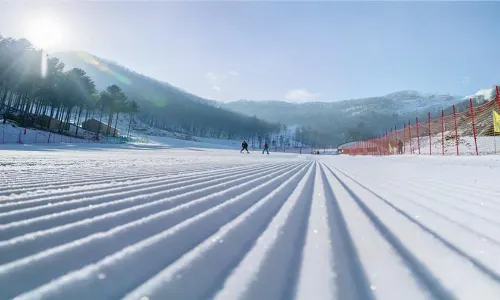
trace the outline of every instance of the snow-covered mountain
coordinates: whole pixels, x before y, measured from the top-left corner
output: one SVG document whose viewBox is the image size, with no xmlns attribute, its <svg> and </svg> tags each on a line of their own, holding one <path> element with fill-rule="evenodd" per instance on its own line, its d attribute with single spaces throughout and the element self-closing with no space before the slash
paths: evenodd
<svg viewBox="0 0 500 300">
<path fill-rule="evenodd" d="M 349 103 L 349 108 L 343 108 L 343 112 L 349 112 L 354 115 L 362 113 L 375 111 L 380 113 L 397 114 L 418 113 L 423 111 L 427 112 L 428 111 L 433 112 L 447 106 L 451 105 L 460 101 L 463 97 L 439 94 L 425 94 L 415 91 L 408 90 L 391 93 L 384 96 L 342 101 L 340 103 Z"/>
<path fill-rule="evenodd" d="M 398 115 L 415 114 L 428 111 L 433 112 L 437 111 L 461 101 L 463 97 L 457 96 L 434 94 L 425 94 L 415 91 L 400 91 L 383 96 L 348 100 L 336 102 L 323 102 L 291 103 L 279 101 L 255 101 L 243 100 L 222 104 L 223 107 L 240 113 L 278 121 L 291 125 L 294 124 L 301 124 L 301 120 L 306 120 L 319 115 L 329 115 L 337 117 L 342 116 L 342 118 L 357 117 L 372 113 Z"/>
<path fill-rule="evenodd" d="M 494 97 L 496 94 L 496 88 L 494 87 L 487 89 L 482 89 L 477 92 L 474 95 L 470 95 L 463 98 L 463 100 L 467 100 L 472 98 L 474 100 L 479 103 L 487 101 Z"/>
<path fill-rule="evenodd" d="M 278 122 L 288 125 L 298 125 L 308 127 L 316 131 L 318 136 L 322 136 L 326 139 L 340 143 L 344 141 L 350 136 L 355 135 L 359 138 L 378 135 L 395 126 L 401 126 L 428 112 L 432 115 L 440 114 L 441 110 L 463 100 L 463 96 L 436 94 L 425 94 L 415 91 L 408 90 L 391 93 L 386 95 L 359 99 L 353 99 L 335 102 L 321 102 L 291 103 L 280 101 L 256 101 L 242 100 L 218 105 L 227 109 L 250 116 L 255 116 L 268 121 Z"/>
<path fill-rule="evenodd" d="M 392 107 L 393 110 L 399 113 L 415 112 L 428 111 L 433 111 L 437 110 L 454 103 L 459 102 L 461 98 L 457 96 L 446 95 L 440 94 L 429 94 L 425 95 L 421 93 L 414 91 L 403 91 L 389 94 L 383 97 L 391 101 Z"/>
</svg>

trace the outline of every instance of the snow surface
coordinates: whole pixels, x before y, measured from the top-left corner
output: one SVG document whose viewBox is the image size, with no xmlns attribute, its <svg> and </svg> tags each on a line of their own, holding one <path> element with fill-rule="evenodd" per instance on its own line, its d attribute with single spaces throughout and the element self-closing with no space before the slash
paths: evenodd
<svg viewBox="0 0 500 300">
<path fill-rule="evenodd" d="M 169 147 L 201 149 L 235 149 L 241 147 L 241 140 L 223 139 L 192 136 L 151 127 L 143 123 L 137 119 L 133 120 L 130 132 L 130 140 L 135 141 L 131 144 L 142 144 L 161 145 Z M 2 124 L 0 118 L 0 145 L 13 144 L 23 144 L 27 145 L 46 144 L 116 144 L 124 142 L 117 138 L 101 136 L 99 141 L 71 137 L 50 132 L 31 128 L 26 128 L 26 134 L 24 128 L 18 126 L 13 123 Z M 119 119 L 117 126 L 121 136 L 127 136 L 129 127 L 130 120 L 129 116 L 125 115 Z M 302 149 L 293 147 L 284 149 L 282 148 L 270 149 L 276 151 L 292 153 L 311 153 L 311 147 L 303 145 Z M 331 154 L 334 149 L 324 149 L 327 150 Z M 291 138 L 291 142 L 295 145 L 295 141 Z M 250 149 L 252 149 L 252 144 L 250 143 Z M 259 145 L 253 145 L 257 148 Z"/>
<path fill-rule="evenodd" d="M 415 156 L 363 157 L 284 154 L 240 154 L 238 150 L 181 148 L 158 144 L 99 145 L 10 145 L 0 152 L 0 299 L 337 299 L 498 299 L 500 294 L 500 207 L 498 177 L 500 158 L 496 156 L 469 157 Z"/>
<path fill-rule="evenodd" d="M 479 155 L 500 154 L 500 136 L 478 136 L 475 143 L 473 136 L 459 136 L 458 143 L 458 147 L 459 155 L 476 155 L 476 150 L 475 145 L 477 144 Z M 420 155 L 442 155 L 444 150 L 444 155 L 457 155 L 456 142 L 455 138 L 446 140 L 443 147 L 441 134 L 431 136 L 431 147 L 429 147 L 429 137 L 420 137 Z M 410 140 L 404 143 L 406 155 L 415 155 L 419 154 L 418 149 L 418 138 L 412 138 L 410 148 Z M 393 147 L 393 154 L 397 154 L 397 148 Z M 453 136 L 446 131 L 447 136 Z"/>
<path fill-rule="evenodd" d="M 61 135 L 56 133 L 51 133 L 47 131 L 39 130 L 30 128 L 26 128 L 26 134 L 23 127 L 19 127 L 9 122 L 5 124 L 0 123 L 0 144 L 14 144 L 18 143 L 25 144 L 35 144 L 58 143 L 92 143 L 93 141 Z"/>
<path fill-rule="evenodd" d="M 110 147 L 110 144 L 118 144 L 122 142 L 119 139 L 111 137 L 103 137 L 98 141 L 70 137 L 41 130 L 26 128 L 26 135 L 23 128 L 10 123 L 4 124 L 0 123 L 0 149 L 38 149 L 38 146 L 45 147 L 48 146 L 39 144 L 53 144 L 49 147 L 71 147 L 102 148 Z M 156 135 L 142 135 L 132 131 L 131 138 L 138 142 L 131 142 L 126 145 L 122 145 L 121 148 L 133 148 L 139 145 L 145 146 L 146 143 L 152 148 L 158 147 L 165 148 L 180 148 L 192 150 L 211 149 L 223 149 L 230 150 L 241 149 L 241 140 L 222 139 L 198 137 L 187 137 L 186 135 L 174 133 L 158 129 L 150 128 L 148 132 Z M 311 153 L 311 147 L 306 147 L 302 148 L 272 148 L 270 151 L 292 153 Z M 123 127 L 129 123 L 120 121 L 118 122 L 121 132 L 128 132 Z M 320 152 L 326 154 L 335 154 L 334 149 L 320 149 Z M 250 150 L 260 151 L 258 149 L 253 149 L 250 144 Z M 90 145 L 73 145 L 70 144 L 88 144 Z M 52 145 L 54 144 L 69 144 L 71 145 Z M 20 148 L 19 144 L 23 144 Z"/>
</svg>

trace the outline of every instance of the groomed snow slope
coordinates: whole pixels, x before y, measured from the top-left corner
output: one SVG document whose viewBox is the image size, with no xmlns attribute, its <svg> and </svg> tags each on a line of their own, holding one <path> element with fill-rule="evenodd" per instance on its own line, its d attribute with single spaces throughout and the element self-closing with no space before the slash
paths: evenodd
<svg viewBox="0 0 500 300">
<path fill-rule="evenodd" d="M 0 150 L 0 299 L 229 299 L 498 299 L 500 294 L 500 187 L 498 183 L 500 160 L 494 157 L 332 157 L 284 154 L 240 154 L 236 151 L 166 149 L 142 146 L 133 149 L 113 148 L 43 147 Z"/>
</svg>

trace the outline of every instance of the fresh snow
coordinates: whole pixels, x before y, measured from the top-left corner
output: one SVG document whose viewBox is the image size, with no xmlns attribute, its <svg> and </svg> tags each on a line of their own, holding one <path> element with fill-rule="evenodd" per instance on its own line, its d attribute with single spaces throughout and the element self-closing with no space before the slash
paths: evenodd
<svg viewBox="0 0 500 300">
<path fill-rule="evenodd" d="M 479 155 L 492 154 L 500 154 L 500 136 L 477 136 L 475 141 L 473 136 L 459 136 L 458 141 L 458 147 L 459 155 L 476 155 L 476 142 L 477 144 Z M 453 138 L 448 140 L 445 137 L 444 148 L 443 146 L 441 133 L 432 136 L 430 147 L 429 146 L 429 140 L 428 136 L 420 137 L 420 155 L 443 155 L 443 147 L 444 149 L 444 155 L 457 155 L 457 144 L 453 133 L 445 132 L 446 136 L 453 135 Z M 404 144 L 407 155 L 418 155 L 418 138 L 412 138 L 410 148 L 410 141 L 406 141 Z M 397 148 L 393 146 L 393 154 L 397 154 Z M 396 144 L 393 141 L 391 145 Z"/>
<path fill-rule="evenodd" d="M 150 144 L 103 145 L 50 144 L 42 145 L 3 145 L 0 151 L 0 299 L 387 299 L 498 299 L 500 292 L 500 220 L 500 187 L 498 181 L 499 157 L 401 156 L 374 157 L 356 156 L 303 155 L 273 152 L 269 155 L 239 153 L 239 144 L 228 143 L 218 148 L 209 139 L 197 142 L 158 137 Z"/>
<path fill-rule="evenodd" d="M 2 119 L 0 119 L 0 144 L 36 144 L 59 143 L 89 143 L 92 141 L 66 136 L 55 133 L 51 133 L 47 131 L 39 130 L 35 129 L 27 128 L 25 132 L 23 127 L 19 127 L 9 122 L 5 124 L 2 123 Z"/>
<path fill-rule="evenodd" d="M 482 89 L 477 92 L 473 95 L 470 95 L 463 98 L 463 100 L 467 100 L 471 98 L 476 98 L 482 100 L 488 100 L 494 97 L 496 92 L 496 89 L 494 88 L 490 88 L 486 89 Z"/>
<path fill-rule="evenodd" d="M 117 125 L 121 136 L 127 136 L 128 132 L 133 144 L 148 144 L 157 146 L 161 145 L 165 147 L 176 148 L 207 149 L 234 149 L 240 147 L 242 140 L 203 137 L 191 136 L 151 127 L 136 119 L 132 123 L 130 134 L 128 130 L 130 118 L 125 115 L 120 118 Z M 95 141 L 86 133 L 86 139 L 72 137 L 32 128 L 26 128 L 20 127 L 10 122 L 3 124 L 0 118 L 0 145 L 22 144 L 27 145 L 50 144 L 93 144 L 92 148 L 96 144 L 117 144 L 122 142 L 119 139 L 102 136 L 99 141 Z M 299 153 L 310 153 L 312 149 L 304 144 L 302 150 L 293 147 L 284 149 L 286 152 Z M 289 132 L 281 132 L 287 136 L 294 136 Z M 253 145 L 258 149 L 258 143 L 255 145 L 249 142 L 251 150 Z M 295 146 L 294 138 L 289 141 Z M 283 148 L 277 149 L 270 150 L 283 151 Z M 333 149 L 328 149 L 330 153 Z"/>
</svg>

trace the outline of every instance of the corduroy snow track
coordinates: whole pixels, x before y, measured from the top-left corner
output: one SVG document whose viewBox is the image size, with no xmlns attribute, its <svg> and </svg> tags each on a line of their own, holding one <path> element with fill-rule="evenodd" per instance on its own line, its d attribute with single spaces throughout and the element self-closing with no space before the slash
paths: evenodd
<svg viewBox="0 0 500 300">
<path fill-rule="evenodd" d="M 242 154 L 221 150 L 95 148 L 71 149 L 60 146 L 43 151 L 39 149 L 18 151 L 0 150 L 0 299 L 211 299 L 224 300 L 249 299 L 500 299 L 500 188 L 498 181 L 500 159 L 493 157 L 358 157 L 261 153 Z"/>
</svg>

